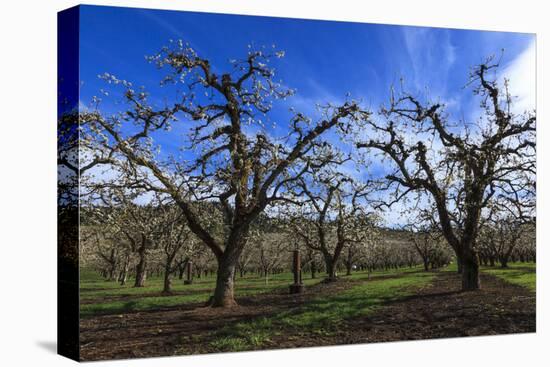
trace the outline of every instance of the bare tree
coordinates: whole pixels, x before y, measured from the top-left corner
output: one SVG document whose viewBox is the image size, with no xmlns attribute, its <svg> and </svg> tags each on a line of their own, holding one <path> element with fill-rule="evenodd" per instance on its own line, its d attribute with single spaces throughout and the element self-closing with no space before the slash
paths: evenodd
<svg viewBox="0 0 550 367">
<path fill-rule="evenodd" d="M 418 255 L 422 260 L 425 272 L 431 268 L 434 269 L 442 266 L 448 263 L 450 259 L 441 244 L 441 235 L 437 228 L 433 228 L 421 226 L 413 230 L 410 235 L 410 239 Z"/>
<path fill-rule="evenodd" d="M 305 247 L 305 255 L 303 258 L 303 268 L 304 270 L 309 269 L 311 276 L 312 279 L 316 279 L 317 273 L 321 267 L 321 259 L 320 261 L 318 252 L 308 247 Z"/>
<path fill-rule="evenodd" d="M 344 261 L 346 268 L 346 274 L 350 276 L 355 265 L 361 264 L 372 248 L 374 244 L 383 241 L 381 237 L 379 228 L 381 223 L 380 219 L 375 214 L 369 213 L 366 217 L 364 211 L 352 218 L 352 230 L 357 232 L 353 238 L 353 240 L 348 242 L 346 246 L 347 253 Z"/>
<path fill-rule="evenodd" d="M 119 253 L 119 249 L 116 245 L 116 236 L 110 233 L 107 227 L 102 231 L 83 231 L 81 238 L 83 243 L 92 243 L 93 252 L 102 264 L 102 272 L 107 281 L 112 281 L 116 280 L 116 271 L 120 261 Z"/>
<path fill-rule="evenodd" d="M 123 248 L 122 262 L 118 277 L 118 282 L 119 280 L 120 285 L 125 285 L 128 279 L 129 269 L 130 271 L 131 257 L 131 253 L 129 249 L 127 248 Z"/>
<path fill-rule="evenodd" d="M 430 270 L 430 264 L 432 268 L 437 268 L 449 263 L 451 259 L 445 245 L 445 240 L 442 236 L 437 220 L 436 209 L 433 205 L 429 205 L 425 208 L 416 208 L 417 215 L 411 215 L 406 229 L 409 233 L 409 239 L 419 257 L 421 258 L 425 271 Z"/>
<path fill-rule="evenodd" d="M 253 247 L 251 246 L 247 246 L 243 251 L 241 254 L 237 263 L 237 269 L 240 275 L 240 277 L 244 277 L 253 258 L 254 253 L 253 252 Z"/>
<path fill-rule="evenodd" d="M 522 236 L 530 231 L 535 221 L 534 217 L 527 215 L 524 210 L 523 206 L 508 206 L 508 200 L 504 201 L 492 201 L 483 221 L 483 225 L 481 228 L 481 238 L 480 248 L 489 258 L 491 265 L 494 265 L 494 261 L 498 260 L 503 268 L 508 267 L 508 263 L 512 255 L 521 242 Z"/>
<path fill-rule="evenodd" d="M 286 255 L 289 255 L 289 246 L 280 234 L 273 232 L 265 232 L 258 236 L 257 254 L 256 258 L 266 284 L 268 283 L 270 272 L 280 266 Z"/>
<path fill-rule="evenodd" d="M 186 260 L 183 264 L 187 265 L 194 252 L 196 252 L 196 244 L 192 234 L 185 222 L 182 215 L 181 210 L 172 204 L 160 199 L 158 210 L 161 222 L 158 229 L 158 238 L 163 251 L 164 263 L 164 271 L 163 294 L 167 295 L 171 295 L 171 279 L 172 275 L 178 268 L 177 256 Z"/>
<path fill-rule="evenodd" d="M 474 125 L 461 121 L 453 124 L 445 112 L 443 104 L 426 102 L 404 92 L 395 97 L 393 91 L 388 107 L 381 110 L 382 122 L 374 119 L 365 120 L 366 124 L 377 137 L 357 143 L 357 147 L 381 152 L 395 164 L 395 170 L 386 176 L 388 187 L 394 189 L 394 196 L 389 205 L 402 199 L 410 193 L 415 192 L 429 195 L 435 203 L 440 229 L 448 243 L 453 248 L 462 267 L 462 290 L 472 290 L 480 288 L 477 243 L 482 212 L 493 196 L 504 197 L 515 205 L 523 205 L 534 192 L 535 156 L 535 112 L 513 113 L 512 98 L 508 90 L 508 81 L 501 87 L 497 81 L 497 77 L 489 75 L 499 66 L 492 58 L 472 70 L 470 84 L 474 86 L 473 92 L 480 97 L 480 105 L 484 114 Z"/>
<path fill-rule="evenodd" d="M 163 85 L 184 85 L 186 89 L 179 94 L 173 104 L 158 108 L 149 103 L 147 93 L 143 90 L 135 91 L 130 83 L 109 74 L 102 76 L 109 82 L 123 87 L 126 110 L 113 115 L 106 115 L 99 110 L 99 105 L 93 110 L 83 112 L 80 117 L 86 132 L 101 149 L 115 152 L 110 156 L 127 161 L 128 166 L 136 172 L 146 171 L 136 184 L 170 195 L 181 210 L 191 231 L 212 251 L 218 262 L 216 287 L 211 302 L 212 306 L 234 306 L 234 273 L 237 262 L 246 244 L 250 225 L 266 207 L 285 198 L 279 191 L 285 183 L 301 177 L 302 167 L 307 165 L 308 154 L 318 142 L 318 137 L 333 127 L 345 129 L 347 123 L 366 118 L 368 114 L 352 101 L 339 106 L 327 106 L 325 116 L 315 123 L 301 114 L 296 114 L 291 122 L 289 134 L 280 142 L 262 131 L 274 100 L 290 97 L 293 92 L 274 80 L 274 70 L 268 66 L 272 58 L 283 57 L 283 52 L 250 49 L 243 60 L 231 60 L 231 71 L 221 74 L 217 73 L 209 60 L 201 57 L 187 44 L 179 40 L 148 59 L 162 69 L 168 69 L 168 73 L 162 81 Z M 163 159 L 156 153 L 153 137 L 168 130 L 179 119 L 185 120 L 184 125 L 188 130 L 188 144 L 185 148 L 197 154 L 191 159 Z M 198 212 L 196 202 L 215 199 L 223 209 L 225 226 L 223 236 L 216 237 L 207 227 Z"/>
<path fill-rule="evenodd" d="M 96 230 L 103 231 L 107 228 L 111 228 L 110 232 L 116 233 L 116 240 L 120 245 L 125 246 L 132 253 L 136 254 L 138 261 L 135 272 L 135 287 L 144 287 L 147 275 L 148 258 L 150 251 L 158 248 L 163 224 L 162 217 L 159 212 L 159 202 L 151 202 L 145 205 L 140 205 L 135 202 L 136 198 L 140 196 L 141 192 L 137 191 L 128 192 L 122 189 L 110 187 L 104 187 L 100 190 L 95 190 L 96 195 L 88 197 L 89 204 L 85 206 L 82 216 L 95 222 Z"/>
<path fill-rule="evenodd" d="M 296 187 L 300 190 L 294 194 L 304 198 L 300 205 L 293 222 L 294 233 L 301 239 L 305 246 L 321 253 L 325 262 L 328 281 L 333 281 L 337 279 L 336 267 L 344 248 L 364 241 L 369 232 L 371 216 L 365 212 L 365 207 L 359 201 L 365 193 L 357 187 L 350 178 L 331 170 L 321 170 L 303 178 L 296 182 Z M 343 162 L 331 155 L 333 162 L 339 163 Z"/>
</svg>

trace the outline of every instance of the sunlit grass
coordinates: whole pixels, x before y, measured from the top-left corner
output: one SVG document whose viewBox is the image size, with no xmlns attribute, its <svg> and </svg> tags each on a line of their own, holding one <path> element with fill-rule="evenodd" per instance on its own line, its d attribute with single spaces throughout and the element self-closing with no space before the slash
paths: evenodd
<svg viewBox="0 0 550 367">
<path fill-rule="evenodd" d="M 397 277 L 384 277 L 387 273 L 371 275 L 371 281 L 360 282 L 348 289 L 332 296 L 316 298 L 300 308 L 289 310 L 270 316 L 264 316 L 248 322 L 243 322 L 228 326 L 217 333 L 210 346 L 219 351 L 233 351 L 259 348 L 284 329 L 286 335 L 289 331 L 297 335 L 305 333 L 320 335 L 330 335 L 337 331 L 344 320 L 367 315 L 390 301 L 399 299 L 413 294 L 420 288 L 429 284 L 435 275 L 431 272 L 425 272 L 417 270 L 405 270 L 394 273 Z M 356 278 L 361 278 L 367 274 L 357 274 Z"/>
<path fill-rule="evenodd" d="M 508 268 L 494 267 L 482 267 L 482 272 L 493 275 L 513 284 L 519 285 L 527 288 L 532 291 L 536 290 L 536 263 L 509 263 Z"/>
<path fill-rule="evenodd" d="M 481 266 L 481 270 L 483 273 L 492 275 L 500 278 L 510 283 L 522 286 L 534 291 L 536 288 L 536 263 L 519 263 L 509 263 L 507 268 L 501 268 L 498 263 L 494 267 L 486 266 Z M 457 272 L 457 267 L 456 262 L 446 267 L 445 271 Z"/>
</svg>

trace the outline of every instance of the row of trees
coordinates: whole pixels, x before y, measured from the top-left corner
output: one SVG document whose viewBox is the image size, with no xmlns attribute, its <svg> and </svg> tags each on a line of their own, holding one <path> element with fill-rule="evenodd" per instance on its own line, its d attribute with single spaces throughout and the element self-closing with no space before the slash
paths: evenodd
<svg viewBox="0 0 550 367">
<path fill-rule="evenodd" d="M 216 274 L 216 260 L 184 226 L 171 215 L 177 208 L 168 204 L 135 205 L 132 201 L 107 207 L 99 206 L 84 216 L 89 219 L 83 224 L 83 238 L 81 248 L 81 261 L 84 268 L 97 270 L 107 281 L 118 281 L 122 286 L 132 277 L 134 287 L 141 287 L 145 285 L 147 274 L 164 277 L 163 293 L 170 294 L 173 278 L 183 281 L 189 266 L 193 278 Z M 402 267 L 412 267 L 426 261 L 431 265 L 427 270 L 447 265 L 451 260 L 451 255 L 442 242 L 427 241 L 430 251 L 425 255 L 416 241 L 424 237 L 417 233 L 372 227 L 358 228 L 364 233 L 369 233 L 369 240 L 348 242 L 340 246 L 338 239 L 338 220 L 327 220 L 323 247 L 317 246 L 312 238 L 301 235 L 297 236 L 295 218 L 286 219 L 262 217 L 254 226 L 249 239 L 250 243 L 239 259 L 233 281 L 240 277 L 251 276 L 263 277 L 267 283 L 271 274 L 287 272 L 291 269 L 292 250 L 299 248 L 302 253 L 302 270 L 314 278 L 325 272 L 327 281 L 335 281 L 340 273 L 349 275 L 355 270 L 368 271 L 396 269 Z M 309 229 L 301 219 L 300 229 L 314 234 L 318 228 L 318 222 L 309 222 Z M 337 250 L 342 255 L 334 256 Z"/>
<path fill-rule="evenodd" d="M 239 259 L 234 278 L 252 273 L 262 276 L 267 283 L 270 274 L 287 271 L 291 268 L 290 253 L 295 247 L 303 251 L 303 269 L 315 279 L 317 272 L 326 272 L 327 281 L 335 281 L 339 272 L 350 275 L 353 269 L 373 271 L 377 269 L 389 269 L 423 264 L 425 271 L 445 266 L 452 261 L 453 255 L 434 223 L 417 221 L 406 230 L 383 229 L 370 217 L 352 215 L 354 206 L 342 206 L 344 188 L 350 181 L 340 182 L 332 177 L 330 181 L 323 181 L 326 189 L 313 196 L 312 187 L 306 188 L 308 196 L 318 200 L 323 195 L 337 197 L 335 201 L 324 199 L 322 208 L 315 200 L 298 205 L 298 211 L 280 211 L 276 217 L 262 216 L 254 225 L 249 238 L 250 243 Z M 119 281 L 123 286 L 131 273 L 136 287 L 144 286 L 148 272 L 164 276 L 163 293 L 170 294 L 172 278 L 177 275 L 181 281 L 188 265 L 191 273 L 198 277 L 216 273 L 215 259 L 186 226 L 177 207 L 157 197 L 146 205 L 138 205 L 120 189 L 102 189 L 100 197 L 93 199 L 100 204 L 86 206 L 81 257 L 84 267 L 97 269 L 108 280 Z M 503 268 L 510 261 L 535 261 L 534 229 L 532 225 L 517 222 L 498 221 L 494 217 L 482 227 L 479 247 L 481 264 L 494 266 L 498 261 Z M 214 207 L 205 210 L 210 213 L 212 227 L 222 228 L 222 213 Z M 354 190 L 356 199 L 365 190 Z M 336 203 L 335 211 L 328 206 Z"/>
<path fill-rule="evenodd" d="M 480 262 L 484 265 L 494 266 L 498 262 L 502 268 L 508 267 L 508 262 L 536 262 L 535 229 L 533 224 L 520 223 L 512 221 L 502 220 L 482 227 L 480 235 L 479 252 Z"/>
<path fill-rule="evenodd" d="M 243 59 L 230 60 L 230 69 L 222 74 L 187 44 L 178 40 L 147 59 L 164 73 L 161 83 L 174 97 L 161 106 L 150 102 L 148 92 L 110 74 L 101 76 L 109 84 L 123 89 L 116 106 L 123 109 L 113 114 L 102 110 L 100 98 L 94 98 L 93 107 L 79 112 L 80 136 L 80 180 L 90 198 L 90 212 L 102 202 L 96 226 L 108 225 L 120 232 L 123 228 L 111 223 L 107 211 L 122 204 L 129 191 L 140 192 L 131 200 L 135 203 L 139 195 L 152 195 L 158 204 L 134 205 L 136 213 L 150 206 L 145 224 L 128 224 L 126 238 L 132 253 L 137 254 L 149 246 L 166 246 L 166 269 L 171 270 L 177 256 L 172 257 L 178 236 L 192 238 L 215 259 L 217 280 L 211 306 L 230 306 L 236 303 L 233 294 L 235 273 L 252 243 L 256 228 L 262 217 L 287 217 L 296 241 L 321 255 L 330 279 L 335 277 L 335 267 L 346 248 L 352 254 L 373 243 L 380 209 L 400 203 L 415 211 L 431 213 L 432 227 L 453 251 L 462 273 L 462 289 L 479 289 L 479 269 L 480 237 L 495 208 L 506 211 L 525 223 L 533 223 L 535 191 L 535 112 L 514 113 L 507 82 L 501 87 L 494 72 L 499 65 L 491 59 L 472 69 L 470 83 L 480 100 L 481 116 L 478 121 L 452 121 L 443 104 L 420 99 L 403 91 L 391 93 L 389 104 L 375 114 L 354 100 L 320 106 L 318 120 L 294 111 L 284 136 L 277 136 L 266 128 L 274 104 L 291 97 L 294 92 L 275 80 L 271 61 L 284 56 L 284 52 L 265 49 L 250 49 Z M 193 154 L 167 154 L 155 143 L 163 136 L 182 142 L 182 149 Z M 358 182 L 343 174 L 345 162 L 353 162 L 369 179 Z M 117 177 L 94 177 L 93 167 L 107 166 Z M 347 148 L 338 147 L 324 137 L 339 134 Z M 384 163 L 384 170 L 371 170 L 367 162 L 378 158 Z M 122 190 L 124 195 L 102 195 L 100 187 Z M 444 262 L 432 250 L 429 261 L 437 266 Z M 148 265 L 139 260 L 136 279 Z M 169 133 L 173 131 L 187 131 L 184 136 Z M 173 221 L 156 220 L 163 216 L 171 217 Z"/>
</svg>

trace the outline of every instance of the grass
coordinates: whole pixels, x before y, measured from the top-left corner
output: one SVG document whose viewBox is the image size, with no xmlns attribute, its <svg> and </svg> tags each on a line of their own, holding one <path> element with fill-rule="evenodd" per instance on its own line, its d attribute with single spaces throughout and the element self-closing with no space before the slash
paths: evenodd
<svg viewBox="0 0 550 367">
<path fill-rule="evenodd" d="M 248 344 L 245 339 L 239 338 L 235 338 L 227 337 L 218 339 L 211 343 L 211 346 L 218 350 L 243 351 L 249 349 Z"/>
<path fill-rule="evenodd" d="M 330 295 L 321 295 L 300 306 L 241 322 L 230 324 L 209 334 L 207 346 L 216 351 L 238 351 L 256 349 L 268 346 L 274 337 L 282 335 L 290 339 L 306 335 L 326 336 L 335 334 L 345 325 L 345 321 L 370 314 L 389 302 L 415 294 L 419 288 L 429 285 L 436 274 L 432 272 L 425 272 L 419 267 L 378 271 L 370 273 L 358 271 L 349 276 L 342 276 L 341 282 L 347 282 L 346 286 Z M 205 302 L 211 295 L 215 285 L 215 276 L 195 278 L 193 285 L 184 285 L 179 279 L 173 279 L 173 295 L 161 296 L 163 281 L 162 277 L 149 277 L 144 288 L 134 288 L 131 279 L 126 286 L 121 286 L 116 282 L 106 282 L 94 271 L 81 270 L 81 300 L 85 302 L 81 306 L 81 316 L 85 318 L 102 314 L 119 314 L 134 311 L 143 311 L 178 306 L 188 303 Z M 254 275 L 237 277 L 235 290 L 237 298 L 275 291 L 286 291 L 292 282 L 292 273 L 284 273 L 270 276 L 268 284 L 264 278 Z M 536 263 L 511 263 L 507 269 L 496 267 L 481 267 L 482 272 L 535 291 Z M 311 286 L 324 279 L 321 273 L 317 279 L 311 279 L 309 274 L 303 274 L 305 286 Z M 456 271 L 456 264 L 452 264 L 442 271 Z"/>
<path fill-rule="evenodd" d="M 504 280 L 512 284 L 519 285 L 527 288 L 532 291 L 536 291 L 536 263 L 509 263 L 507 268 L 501 268 L 498 264 L 492 267 L 488 266 L 481 266 L 481 272 L 483 273 L 492 275 Z M 446 267 L 445 271 L 457 272 L 457 266 L 455 262 Z"/>
<path fill-rule="evenodd" d="M 134 311 L 142 311 L 172 307 L 188 303 L 206 302 L 212 293 L 215 283 L 215 276 L 195 278 L 192 285 L 184 285 L 179 279 L 173 279 L 173 296 L 161 296 L 163 281 L 162 277 L 149 277 L 144 288 L 134 288 L 131 278 L 124 287 L 115 282 L 106 281 L 93 271 L 83 269 L 80 274 L 80 299 L 85 302 L 80 307 L 81 317 L 90 317 L 95 315 L 116 314 Z M 369 277 L 377 282 L 369 282 L 368 272 L 355 272 L 350 276 L 343 277 L 348 281 L 361 283 L 342 293 L 329 298 L 314 300 L 309 306 L 302 309 L 298 315 L 287 314 L 281 315 L 277 321 L 280 325 L 298 328 L 308 326 L 314 332 L 322 334 L 331 330 L 325 325 L 335 325 L 342 319 L 353 316 L 394 297 L 403 296 L 403 289 L 427 279 L 418 267 L 374 271 Z M 267 284 L 264 278 L 256 276 L 237 277 L 235 292 L 237 298 L 286 289 L 292 281 L 292 273 L 272 274 Z M 536 263 L 512 263 L 505 269 L 494 267 L 481 267 L 484 273 L 493 275 L 511 283 L 519 285 L 535 291 L 536 285 Z M 321 274 L 318 279 L 311 279 L 308 274 L 304 274 L 304 282 L 307 287 L 317 283 L 323 278 Z M 258 334 L 255 340 L 247 340 L 247 345 L 256 345 L 267 337 Z M 451 264 L 444 271 L 456 271 L 456 264 Z M 387 278 L 390 276 L 399 276 L 399 278 Z M 330 308 L 337 308 L 333 312 Z"/>
<path fill-rule="evenodd" d="M 248 322 L 228 326 L 215 334 L 215 339 L 209 344 L 212 348 L 221 352 L 257 349 L 270 341 L 273 336 L 283 333 L 290 338 L 307 333 L 321 336 L 334 334 L 346 319 L 368 315 L 386 303 L 414 294 L 418 289 L 429 284 L 435 275 L 433 272 L 423 272 L 418 267 L 394 269 L 387 271 L 380 271 L 372 273 L 368 282 L 368 274 L 364 272 L 357 272 L 345 278 L 358 283 L 349 289 L 330 297 L 318 297 L 301 308 L 282 312 L 272 316 L 259 318 Z M 511 283 L 521 285 L 535 291 L 535 264 L 518 263 L 510 265 L 508 269 L 482 267 L 483 272 L 499 277 Z M 456 271 L 456 264 L 452 264 L 443 271 Z"/>
<path fill-rule="evenodd" d="M 129 280 L 123 287 L 118 282 L 106 281 L 93 271 L 82 269 L 80 276 L 80 299 L 85 302 L 80 305 L 81 317 L 90 317 L 95 315 L 114 314 L 135 311 L 143 311 L 177 306 L 187 303 L 206 302 L 211 295 L 215 286 L 215 276 L 195 278 L 193 284 L 185 285 L 177 278 L 172 281 L 172 287 L 173 295 L 165 296 L 159 295 L 163 287 L 163 277 L 151 277 L 147 279 L 145 287 L 133 288 L 133 281 Z M 270 275 L 267 285 L 263 277 L 253 276 L 237 277 L 235 291 L 236 297 L 250 296 L 287 288 L 292 282 L 292 274 L 288 273 Z M 304 285 L 313 285 L 322 279 L 304 279 Z M 116 297 L 127 297 L 125 300 L 116 299 Z"/>
<path fill-rule="evenodd" d="M 381 272 L 371 275 L 371 281 L 361 281 L 368 275 L 359 273 L 354 277 L 347 277 L 353 282 L 358 282 L 350 288 L 332 296 L 316 298 L 300 308 L 282 312 L 268 317 L 261 317 L 255 320 L 225 327 L 215 334 L 215 339 L 210 343 L 211 347 L 218 351 L 233 351 L 255 349 L 270 341 L 271 336 L 284 332 L 285 335 L 299 335 L 303 333 L 309 333 L 321 336 L 334 334 L 346 319 L 367 315 L 389 301 L 400 299 L 413 294 L 417 289 L 429 284 L 434 277 L 434 273 L 411 269 L 392 273 L 398 277 L 389 278 L 387 272 Z"/>
<path fill-rule="evenodd" d="M 482 267 L 482 271 L 502 279 L 510 283 L 525 287 L 534 292 L 536 289 L 536 263 L 509 263 L 508 268 L 492 267 Z"/>
<path fill-rule="evenodd" d="M 133 279 L 129 279 L 123 287 L 116 281 L 105 281 L 97 272 L 83 268 L 80 273 L 80 299 L 84 302 L 80 306 L 81 317 L 85 318 L 97 315 L 116 314 L 134 311 L 144 311 L 172 307 L 188 303 L 206 302 L 212 294 L 215 286 L 215 276 L 195 278 L 193 284 L 185 285 L 177 277 L 172 280 L 172 290 L 174 294 L 169 296 L 160 296 L 163 286 L 163 277 L 152 276 L 147 279 L 145 287 L 133 288 Z M 286 289 L 293 281 L 293 275 L 288 273 L 270 275 L 267 284 L 264 278 L 256 275 L 247 275 L 242 278 L 237 275 L 235 293 L 236 297 L 250 296 Z M 391 269 L 387 271 L 377 271 L 372 273 L 371 277 L 384 276 L 399 273 L 404 273 L 418 271 L 418 266 L 413 268 Z M 303 283 L 308 286 L 314 285 L 323 279 L 323 274 L 319 274 L 317 279 L 311 279 L 308 274 L 303 273 Z M 355 272 L 351 275 L 344 278 L 352 280 L 367 280 L 368 272 Z M 119 300 L 124 297 L 128 299 Z"/>
</svg>

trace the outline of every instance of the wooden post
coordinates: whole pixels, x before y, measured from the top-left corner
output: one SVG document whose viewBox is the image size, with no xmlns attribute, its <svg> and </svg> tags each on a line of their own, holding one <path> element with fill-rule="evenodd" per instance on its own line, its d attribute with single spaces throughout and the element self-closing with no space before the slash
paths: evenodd
<svg viewBox="0 0 550 367">
<path fill-rule="evenodd" d="M 184 280 L 184 284 L 192 284 L 193 280 L 192 266 L 192 262 L 190 259 L 187 264 L 187 277 L 185 281 Z"/>
<path fill-rule="evenodd" d="M 293 266 L 294 280 L 294 284 L 290 285 L 290 292 L 291 294 L 302 293 L 304 288 L 303 283 L 302 285 L 301 268 L 301 264 L 300 253 L 298 249 L 297 249 L 293 251 Z"/>
</svg>

